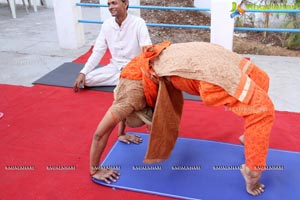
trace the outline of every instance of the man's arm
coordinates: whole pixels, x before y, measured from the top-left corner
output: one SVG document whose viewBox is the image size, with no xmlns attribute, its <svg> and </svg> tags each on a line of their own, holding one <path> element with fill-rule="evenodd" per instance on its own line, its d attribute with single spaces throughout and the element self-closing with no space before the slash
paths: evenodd
<svg viewBox="0 0 300 200">
<path fill-rule="evenodd" d="M 113 170 L 109 169 L 102 169 L 98 167 L 102 154 L 106 146 L 109 137 L 111 133 L 117 124 L 113 118 L 110 112 L 111 111 L 106 112 L 106 113 L 101 121 L 98 126 L 94 134 L 92 143 L 90 151 L 90 172 L 91 176 L 99 180 L 105 181 L 107 183 L 115 182 L 119 177 L 120 175 L 119 173 Z M 122 122 L 118 123 L 120 124 L 119 134 L 119 140 L 128 144 L 133 143 L 138 144 L 142 142 L 142 140 L 139 136 L 135 135 L 127 134 L 124 131 L 126 126 L 125 123 L 125 119 L 120 121 Z"/>
<path fill-rule="evenodd" d="M 93 48 L 93 49 L 92 53 L 81 71 L 80 72 L 75 81 L 73 87 L 74 92 L 78 92 L 81 87 L 84 88 L 85 82 L 85 78 L 86 74 L 93 70 L 98 64 L 107 50 L 107 48 L 104 31 L 102 28 L 98 37 Z"/>
<path fill-rule="evenodd" d="M 81 73 L 80 73 L 76 79 L 74 84 L 73 87 L 74 92 L 77 92 L 81 89 L 79 88 L 84 88 L 85 82 L 85 74 Z"/>
<path fill-rule="evenodd" d="M 125 133 L 126 123 L 125 125 L 126 120 L 125 119 L 123 120 L 120 122 L 119 122 L 118 137 L 123 136 L 127 133 Z"/>
</svg>

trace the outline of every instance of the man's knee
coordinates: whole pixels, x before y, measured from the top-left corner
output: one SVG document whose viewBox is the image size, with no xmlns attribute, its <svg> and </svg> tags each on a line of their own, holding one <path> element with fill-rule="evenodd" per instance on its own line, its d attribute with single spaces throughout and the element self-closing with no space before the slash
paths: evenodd
<svg viewBox="0 0 300 200">
<path fill-rule="evenodd" d="M 93 75 L 92 77 L 90 73 L 88 73 L 87 75 L 86 73 L 85 82 L 85 86 L 87 86 L 92 87 L 90 86 L 95 86 L 94 83 Z"/>
<path fill-rule="evenodd" d="M 266 98 L 266 100 L 265 105 L 264 105 L 266 109 L 268 119 L 269 119 L 271 123 L 273 123 L 275 116 L 275 109 L 274 105 L 269 96 Z"/>
<path fill-rule="evenodd" d="M 269 86 L 269 81 L 270 79 L 268 74 L 264 71 L 255 65 L 254 66 L 252 70 L 249 75 L 250 78 L 261 88 L 265 91 L 268 92 Z"/>
<path fill-rule="evenodd" d="M 258 118 L 256 119 L 264 120 L 262 121 L 266 124 L 272 125 L 274 121 L 275 116 L 275 110 L 274 105 L 272 101 L 265 91 L 261 91 L 264 89 L 260 88 L 259 87 L 260 92 L 259 92 L 261 96 L 256 96 L 258 97 L 256 102 L 254 103 L 257 105 L 259 105 L 260 106 L 256 106 L 255 112 L 253 114 Z"/>
<path fill-rule="evenodd" d="M 97 86 L 114 86 L 118 84 L 119 80 L 119 78 L 120 74 L 118 73 L 112 74 L 114 75 L 102 73 L 98 74 L 94 73 L 88 73 L 86 76 L 85 82 L 85 86 L 90 86 L 88 87 Z"/>
</svg>

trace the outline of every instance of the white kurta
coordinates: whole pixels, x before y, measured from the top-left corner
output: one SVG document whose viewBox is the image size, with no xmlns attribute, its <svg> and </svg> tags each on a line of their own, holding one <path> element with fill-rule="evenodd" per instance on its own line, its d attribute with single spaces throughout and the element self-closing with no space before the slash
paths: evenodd
<svg viewBox="0 0 300 200">
<path fill-rule="evenodd" d="M 128 14 L 126 19 L 124 21 L 120 26 L 117 24 L 114 17 L 107 19 L 103 24 L 101 30 L 94 46 L 92 54 L 83 68 L 80 73 L 86 74 L 86 86 L 93 86 L 116 85 L 119 79 L 120 71 L 128 62 L 140 53 L 143 46 L 151 44 L 151 40 L 144 20 L 138 17 Z M 108 65 L 104 67 L 95 68 L 107 50 L 108 48 L 112 56 Z"/>
</svg>

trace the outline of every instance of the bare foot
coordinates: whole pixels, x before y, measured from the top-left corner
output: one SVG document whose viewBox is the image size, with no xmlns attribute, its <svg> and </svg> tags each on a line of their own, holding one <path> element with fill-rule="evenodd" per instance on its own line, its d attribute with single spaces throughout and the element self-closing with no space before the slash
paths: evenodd
<svg viewBox="0 0 300 200">
<path fill-rule="evenodd" d="M 243 146 L 244 144 L 244 134 L 239 137 L 239 140 Z"/>
<path fill-rule="evenodd" d="M 112 182 L 116 182 L 120 175 L 119 173 L 113 170 L 109 169 L 99 169 L 99 170 L 93 173 L 92 176 L 94 178 L 98 180 L 101 180 L 108 184 L 110 184 Z"/>
<path fill-rule="evenodd" d="M 254 196 L 260 195 L 260 194 L 264 192 L 265 185 L 264 187 L 264 185 L 260 183 L 261 172 L 258 172 L 250 170 L 245 164 L 243 164 L 241 170 L 241 172 L 245 180 L 246 185 L 246 189 L 248 193 Z"/>
</svg>

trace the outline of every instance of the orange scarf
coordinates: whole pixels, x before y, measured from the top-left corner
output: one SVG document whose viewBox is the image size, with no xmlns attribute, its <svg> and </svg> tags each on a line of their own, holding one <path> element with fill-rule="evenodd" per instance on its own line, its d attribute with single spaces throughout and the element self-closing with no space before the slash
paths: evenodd
<svg viewBox="0 0 300 200">
<path fill-rule="evenodd" d="M 171 43 L 168 41 L 161 42 L 163 43 L 143 47 L 143 49 L 142 53 L 129 62 L 123 69 L 121 72 L 120 78 L 124 78 L 134 80 L 142 80 L 142 84 L 144 89 L 144 93 L 146 98 L 147 105 L 153 107 L 154 107 L 156 102 L 158 90 L 158 85 L 159 79 L 156 75 L 153 69 L 151 64 L 154 60 L 166 47 L 170 46 Z"/>
</svg>

